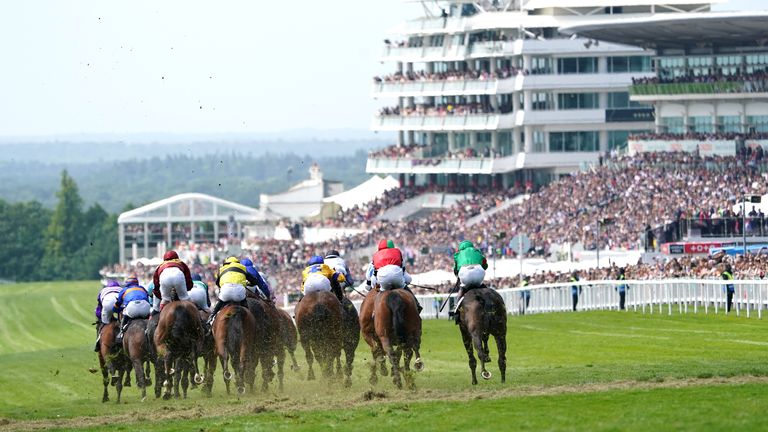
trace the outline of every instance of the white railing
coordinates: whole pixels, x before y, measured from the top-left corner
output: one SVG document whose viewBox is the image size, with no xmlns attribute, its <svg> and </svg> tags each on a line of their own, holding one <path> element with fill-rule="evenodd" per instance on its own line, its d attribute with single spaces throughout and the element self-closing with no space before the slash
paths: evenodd
<svg viewBox="0 0 768 432">
<path fill-rule="evenodd" d="M 684 314 L 689 313 L 722 314 L 726 313 L 726 297 L 725 285 L 733 283 L 735 290 L 731 315 L 762 318 L 762 311 L 768 307 L 768 280 L 736 280 L 732 281 L 714 280 L 669 279 L 663 280 L 587 281 L 539 285 L 532 285 L 525 288 L 508 288 L 498 290 L 504 300 L 509 315 L 571 311 L 573 307 L 572 289 L 574 285 L 581 289 L 576 310 L 619 310 L 619 294 L 616 288 L 622 284 L 627 284 L 625 309 L 650 314 Z M 423 319 L 448 318 L 448 312 L 453 306 L 454 294 L 440 313 L 441 304 L 450 296 L 448 294 L 416 295 L 423 308 L 421 315 Z M 530 301 L 526 309 L 521 292 L 530 291 Z M 358 309 L 363 300 L 352 301 Z"/>
</svg>

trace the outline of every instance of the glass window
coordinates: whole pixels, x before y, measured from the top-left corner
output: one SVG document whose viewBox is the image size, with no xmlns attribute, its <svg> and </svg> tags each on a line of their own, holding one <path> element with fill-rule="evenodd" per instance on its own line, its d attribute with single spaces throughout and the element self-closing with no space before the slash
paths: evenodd
<svg viewBox="0 0 768 432">
<path fill-rule="evenodd" d="M 499 146 L 502 156 L 509 156 L 512 152 L 512 142 L 513 144 L 512 135 L 512 131 L 500 131 L 498 134 L 498 138 Z"/>
<path fill-rule="evenodd" d="M 543 131 L 535 130 L 533 133 L 533 152 L 545 152 L 545 134 Z"/>
<path fill-rule="evenodd" d="M 578 74 L 597 73 L 597 57 L 578 57 L 576 58 L 558 58 L 558 70 L 560 74 Z"/>
<path fill-rule="evenodd" d="M 544 92 L 536 92 L 531 94 L 532 100 L 532 110 L 550 110 L 554 109 L 553 97 L 552 93 Z"/>
<path fill-rule="evenodd" d="M 748 132 L 768 132 L 768 116 L 747 116 Z"/>
<path fill-rule="evenodd" d="M 599 150 L 599 133 L 596 131 L 580 131 L 576 132 L 551 132 L 549 136 L 550 138 L 550 152 L 593 152 Z"/>
<path fill-rule="evenodd" d="M 582 74 L 587 73 L 597 73 L 597 57 L 582 57 L 578 59 L 578 73 Z"/>
<path fill-rule="evenodd" d="M 462 149 L 468 146 L 469 144 L 468 134 L 466 133 L 456 133 L 455 138 L 456 149 Z"/>
<path fill-rule="evenodd" d="M 708 133 L 713 132 L 712 117 L 708 116 L 689 116 L 688 119 L 688 127 L 690 131 L 698 133 Z"/>
<path fill-rule="evenodd" d="M 561 74 L 574 74 L 578 73 L 578 62 L 576 58 L 559 58 L 558 61 L 558 72 Z"/>
<path fill-rule="evenodd" d="M 531 67 L 530 73 L 534 75 L 545 74 L 553 74 L 553 59 L 550 57 L 536 56 L 531 58 Z"/>
<path fill-rule="evenodd" d="M 660 123 L 663 129 L 663 132 L 675 134 L 679 134 L 684 133 L 684 122 L 682 117 L 661 117 Z"/>
<path fill-rule="evenodd" d="M 630 72 L 651 72 L 651 58 L 648 56 L 629 56 L 629 66 Z"/>
<path fill-rule="evenodd" d="M 741 124 L 741 120 L 740 116 L 736 115 L 737 116 L 718 116 L 717 121 L 718 131 L 725 133 L 738 133 L 742 132 Z"/>
<path fill-rule="evenodd" d="M 623 56 L 619 57 L 608 57 L 608 72 L 613 73 L 621 73 L 629 71 L 629 65 L 628 58 Z"/>
<path fill-rule="evenodd" d="M 599 107 L 599 97 L 597 93 L 560 93 L 558 96 L 558 103 L 559 109 L 565 110 L 572 109 L 594 109 Z"/>
</svg>

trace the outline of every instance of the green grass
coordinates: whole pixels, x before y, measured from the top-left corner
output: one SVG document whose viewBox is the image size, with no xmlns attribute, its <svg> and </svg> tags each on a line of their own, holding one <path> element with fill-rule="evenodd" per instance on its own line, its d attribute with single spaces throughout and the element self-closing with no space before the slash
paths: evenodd
<svg viewBox="0 0 768 432">
<path fill-rule="evenodd" d="M 140 402 L 136 387 L 124 389 L 122 404 L 101 403 L 101 376 L 87 371 L 99 364 L 92 348 L 95 336 L 93 311 L 98 284 L 94 282 L 0 285 L 0 428 L 30 427 L 34 425 L 103 428 L 100 418 L 128 431 L 137 429 L 131 422 L 160 418 L 157 422 L 141 424 L 141 430 L 189 430 L 192 426 L 211 430 L 253 428 L 273 429 L 283 427 L 311 429 L 335 425 L 345 430 L 407 423 L 429 430 L 464 429 L 473 425 L 484 425 L 489 429 L 584 429 L 619 430 L 659 428 L 675 430 L 732 429 L 763 429 L 765 398 L 760 390 L 768 380 L 768 325 L 761 320 L 719 315 L 646 315 L 630 312 L 559 313 L 510 317 L 508 338 L 508 382 L 501 385 L 495 363 L 490 366 L 495 378 L 472 387 L 458 329 L 448 321 L 425 321 L 422 354 L 427 370 L 417 376 L 417 392 L 397 391 L 386 378 L 373 389 L 384 397 L 369 401 L 363 396 L 372 389 L 367 381 L 369 349 L 361 340 L 351 390 L 323 380 L 304 382 L 306 368 L 301 349 L 296 353 L 303 368 L 299 375 L 287 370 L 286 391 L 249 395 L 240 400 L 225 395 L 219 369 L 216 376 L 213 399 L 205 399 L 195 389 L 188 400 Z"/>
</svg>

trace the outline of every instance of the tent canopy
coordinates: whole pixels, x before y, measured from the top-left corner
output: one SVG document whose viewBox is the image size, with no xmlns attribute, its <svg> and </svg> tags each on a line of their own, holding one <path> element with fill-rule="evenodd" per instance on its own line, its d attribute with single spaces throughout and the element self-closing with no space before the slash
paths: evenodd
<svg viewBox="0 0 768 432">
<path fill-rule="evenodd" d="M 344 211 L 355 206 L 364 204 L 382 196 L 386 191 L 400 187 L 399 181 L 390 176 L 384 178 L 377 176 L 372 176 L 370 179 L 351 189 L 323 199 L 325 203 L 337 203 Z"/>
</svg>

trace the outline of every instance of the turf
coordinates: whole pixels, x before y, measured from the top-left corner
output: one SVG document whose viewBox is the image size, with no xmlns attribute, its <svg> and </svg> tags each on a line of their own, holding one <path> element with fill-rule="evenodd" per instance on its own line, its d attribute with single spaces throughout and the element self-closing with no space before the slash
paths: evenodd
<svg viewBox="0 0 768 432">
<path fill-rule="evenodd" d="M 648 315 L 632 312 L 602 312 L 543 314 L 509 318 L 508 383 L 500 384 L 495 362 L 491 366 L 493 380 L 471 387 L 466 358 L 457 328 L 448 321 L 425 321 L 422 353 L 427 369 L 417 376 L 417 392 L 397 391 L 386 378 L 373 388 L 367 382 L 369 350 L 363 341 L 358 351 L 351 390 L 323 380 L 305 382 L 306 367 L 301 350 L 296 353 L 303 368 L 300 374 L 287 371 L 286 391 L 241 397 L 225 396 L 219 369 L 212 399 L 203 398 L 195 389 L 188 400 L 166 402 L 151 399 L 142 405 L 136 387 L 124 389 L 122 404 L 100 402 L 101 376 L 87 372 L 98 364 L 92 349 L 95 333 L 92 322 L 98 284 L 94 282 L 0 285 L 0 428 L 104 427 L 101 421 L 126 430 L 138 428 L 132 422 L 156 421 L 140 424 L 145 430 L 234 429 L 316 428 L 333 425 L 344 430 L 410 423 L 426 430 L 467 429 L 565 429 L 623 430 L 657 428 L 674 430 L 763 429 L 765 398 L 760 390 L 768 381 L 768 324 L 755 318 L 700 314 Z M 497 357 L 492 343 L 492 359 Z"/>
</svg>

